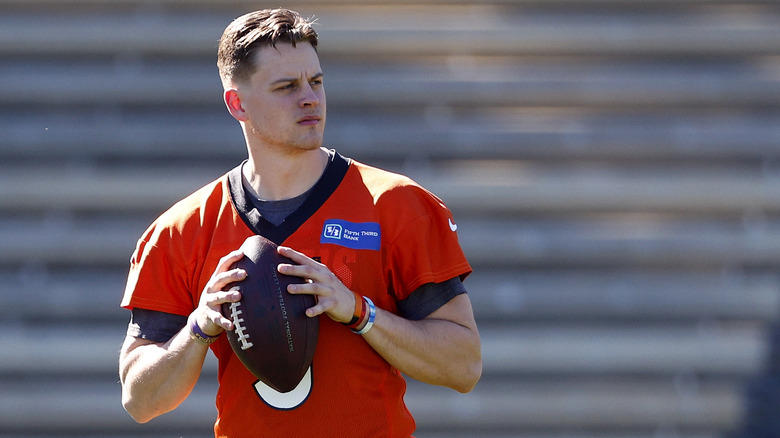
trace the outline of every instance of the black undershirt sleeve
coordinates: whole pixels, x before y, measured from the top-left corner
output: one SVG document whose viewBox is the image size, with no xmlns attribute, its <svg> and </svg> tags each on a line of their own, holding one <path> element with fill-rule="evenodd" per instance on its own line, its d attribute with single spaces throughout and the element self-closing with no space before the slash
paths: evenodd
<svg viewBox="0 0 780 438">
<path fill-rule="evenodd" d="M 426 317 L 458 295 L 467 293 L 459 277 L 454 278 L 440 283 L 426 283 L 414 291 L 405 299 L 398 302 L 400 316 L 410 320 L 420 320 Z M 180 315 L 138 308 L 133 308 L 131 314 L 131 320 L 128 326 L 127 335 L 135 337 L 145 339 L 155 342 L 167 342 L 187 325 L 187 316 Z"/>
<path fill-rule="evenodd" d="M 418 288 L 414 291 L 405 299 L 398 302 L 399 313 L 403 317 L 410 320 L 422 320 L 457 296 L 467 292 L 459 276 L 440 283 L 427 283 Z"/>
<path fill-rule="evenodd" d="M 132 309 L 130 322 L 128 326 L 127 335 L 148 340 L 155 342 L 166 342 L 178 333 L 182 328 L 186 326 L 188 317 L 180 315 L 144 309 L 136 307 Z"/>
</svg>

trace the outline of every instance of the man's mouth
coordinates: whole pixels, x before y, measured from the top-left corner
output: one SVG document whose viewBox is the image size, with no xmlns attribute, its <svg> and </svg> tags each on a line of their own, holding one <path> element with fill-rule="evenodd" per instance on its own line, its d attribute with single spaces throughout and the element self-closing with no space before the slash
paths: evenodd
<svg viewBox="0 0 780 438">
<path fill-rule="evenodd" d="M 319 123 L 321 119 L 320 117 L 316 116 L 306 116 L 299 119 L 297 123 L 300 125 L 307 126 L 313 126 Z"/>
</svg>

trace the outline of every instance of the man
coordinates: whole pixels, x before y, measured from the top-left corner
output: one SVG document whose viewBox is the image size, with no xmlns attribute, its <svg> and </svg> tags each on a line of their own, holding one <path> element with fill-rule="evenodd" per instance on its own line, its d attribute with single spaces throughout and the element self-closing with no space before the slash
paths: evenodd
<svg viewBox="0 0 780 438">
<path fill-rule="evenodd" d="M 416 424 L 402 401 L 406 386 L 402 373 L 418 380 L 468 393 L 481 376 L 480 341 L 469 299 L 460 281 L 472 271 L 459 246 L 451 213 L 437 198 L 407 178 L 358 163 L 321 147 L 326 116 L 323 76 L 316 49 L 318 40 L 310 22 L 295 12 L 281 9 L 257 11 L 238 18 L 226 28 L 219 45 L 218 64 L 228 111 L 242 125 L 249 158 L 222 177 L 174 205 L 144 232 L 134 253 L 122 305 L 133 313 L 119 359 L 124 407 L 137 422 L 145 422 L 177 407 L 188 395 L 197 380 L 209 347 L 219 360 L 218 417 L 214 426 L 215 436 L 240 437 L 316 436 L 321 437 L 410 437 Z M 229 283 L 245 278 L 246 272 L 229 267 L 243 256 L 237 249 L 248 236 L 260 234 L 279 244 L 279 252 L 294 262 L 277 267 L 283 273 L 308 279 L 308 283 L 290 287 L 289 293 L 314 294 L 318 303 L 307 311 L 307 316 L 320 319 L 319 343 L 306 381 L 312 387 L 300 398 L 295 390 L 283 395 L 265 387 L 237 360 L 222 332 L 234 327 L 219 311 L 222 303 L 239 301 L 241 294 L 224 290 Z M 363 302 L 377 308 L 372 320 L 350 321 Z M 359 240 L 339 239 L 338 230 L 360 234 Z"/>
</svg>

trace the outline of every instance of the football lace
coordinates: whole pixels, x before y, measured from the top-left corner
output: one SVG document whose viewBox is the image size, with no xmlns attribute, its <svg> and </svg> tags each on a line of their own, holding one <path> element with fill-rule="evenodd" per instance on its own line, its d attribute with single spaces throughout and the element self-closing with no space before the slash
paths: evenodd
<svg viewBox="0 0 780 438">
<path fill-rule="evenodd" d="M 252 347 L 253 343 L 249 341 L 249 335 L 245 333 L 246 327 L 243 325 L 244 319 L 240 317 L 243 311 L 239 309 L 240 301 L 239 302 L 235 302 L 230 305 L 231 312 L 230 316 L 234 324 L 238 342 L 241 344 L 240 347 L 242 350 L 246 350 Z"/>
</svg>

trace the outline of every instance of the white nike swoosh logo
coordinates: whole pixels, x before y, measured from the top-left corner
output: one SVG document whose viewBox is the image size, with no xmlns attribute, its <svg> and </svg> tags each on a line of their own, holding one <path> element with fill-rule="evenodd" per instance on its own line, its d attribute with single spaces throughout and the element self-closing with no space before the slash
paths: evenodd
<svg viewBox="0 0 780 438">
<path fill-rule="evenodd" d="M 448 218 L 448 222 L 450 229 L 454 232 L 456 231 L 458 227 L 457 225 L 453 223 L 451 218 Z"/>
</svg>

